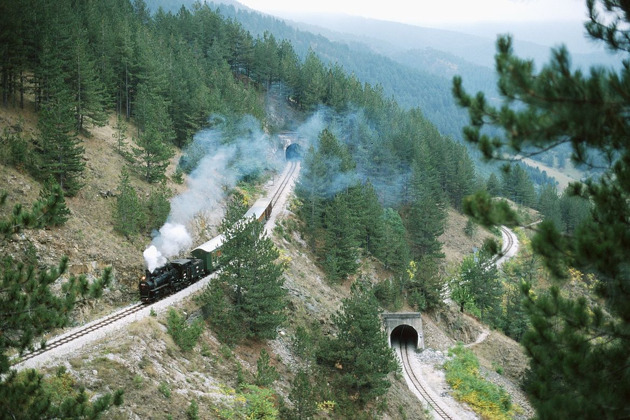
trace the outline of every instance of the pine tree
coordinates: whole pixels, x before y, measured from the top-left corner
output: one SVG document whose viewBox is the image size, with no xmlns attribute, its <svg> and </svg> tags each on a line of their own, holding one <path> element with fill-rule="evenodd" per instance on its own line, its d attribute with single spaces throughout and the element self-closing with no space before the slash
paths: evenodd
<svg viewBox="0 0 630 420">
<path fill-rule="evenodd" d="M 321 227 L 323 222 L 324 203 L 327 197 L 327 193 L 326 188 L 322 180 L 325 176 L 326 170 L 323 157 L 311 146 L 305 156 L 302 163 L 301 175 L 295 189 L 296 196 L 301 200 L 300 214 L 306 224 L 305 228 L 311 247 L 315 249 L 315 243 L 317 232 Z"/>
<path fill-rule="evenodd" d="M 48 226 L 59 226 L 66 222 L 69 211 L 65 204 L 65 200 L 60 187 L 55 184 L 49 190 L 45 187 L 41 190 L 40 199 L 34 202 L 30 211 L 26 210 L 20 203 L 16 204 L 11 212 L 5 220 L 0 219 L 0 234 L 6 238 L 25 229 L 36 229 Z M 8 195 L 7 191 L 0 193 L 0 206 L 5 205 Z"/>
<path fill-rule="evenodd" d="M 325 95 L 326 89 L 326 73 L 322 62 L 311 49 L 305 59 L 300 72 L 298 95 L 298 102 L 303 109 L 309 110 L 314 108 L 317 104 L 321 103 Z"/>
<path fill-rule="evenodd" d="M 278 80 L 280 61 L 278 55 L 278 47 L 277 42 L 273 34 L 265 31 L 262 39 L 257 39 L 254 48 L 254 60 L 258 75 L 258 79 L 261 84 L 264 83 L 268 91 L 271 87 L 272 83 Z"/>
<path fill-rule="evenodd" d="M 325 339 L 321 345 L 317 357 L 319 362 L 337 371 L 335 382 L 352 399 L 363 405 L 386 393 L 391 384 L 387 379 L 387 375 L 396 370 L 398 366 L 392 349 L 388 346 L 386 334 L 381 327 L 380 311 L 377 300 L 372 291 L 368 289 L 366 285 L 356 281 L 352 287 L 352 292 L 350 297 L 343 300 L 342 307 L 333 317 L 333 322 L 338 332 L 336 336 Z"/>
<path fill-rule="evenodd" d="M 275 367 L 270 364 L 270 357 L 267 351 L 263 348 L 260 352 L 259 357 L 257 361 L 257 369 L 255 377 L 255 385 L 262 387 L 269 387 L 280 377 Z"/>
<path fill-rule="evenodd" d="M 38 123 L 38 127 L 41 135 L 39 142 L 42 166 L 42 175 L 44 179 L 52 178 L 58 183 L 68 196 L 74 196 L 82 186 L 81 178 L 85 167 L 83 159 L 84 149 L 74 134 L 74 116 L 69 96 L 62 86 L 58 85 L 59 89 L 55 91 L 55 97 L 50 99 L 42 108 Z"/>
<path fill-rule="evenodd" d="M 90 284 L 83 276 L 78 277 L 71 276 L 60 284 L 62 293 L 57 294 L 52 291 L 53 283 L 59 282 L 61 277 L 65 277 L 68 266 L 68 258 L 64 256 L 58 266 L 45 270 L 39 270 L 35 267 L 17 261 L 5 255 L 0 262 L 0 288 L 3 292 L 0 296 L 0 387 L 0 411 L 3 417 L 12 418 L 75 418 L 79 416 L 95 417 L 114 403 L 118 405 L 122 402 L 122 391 L 117 391 L 114 396 L 106 394 L 91 402 L 83 389 L 59 402 L 59 397 L 44 386 L 43 376 L 34 370 L 28 370 L 19 374 L 10 368 L 10 355 L 13 350 L 22 353 L 33 348 L 35 340 L 50 330 L 67 326 L 70 322 L 69 315 L 77 302 L 89 298 L 99 298 L 111 279 L 111 269 L 106 269 L 102 277 Z"/>
<path fill-rule="evenodd" d="M 572 69 L 568 51 L 563 47 L 554 50 L 550 62 L 537 71 L 530 60 L 521 60 L 513 54 L 511 37 L 500 37 L 497 42 L 496 69 L 503 103 L 499 109 L 489 105 L 482 92 L 473 97 L 464 92 L 461 77 L 454 80 L 453 92 L 460 104 L 469 109 L 471 125 L 463 130 L 466 138 L 477 145 L 487 158 L 503 157 L 506 152 L 521 153 L 526 150 L 535 153 L 562 144 L 571 146 L 573 163 L 591 165 L 597 155 L 603 171 L 600 177 L 569 185 L 569 194 L 586 198 L 592 204 L 591 217 L 581 223 L 569 234 L 561 234 L 553 223 L 544 222 L 538 225 L 532 243 L 535 252 L 541 255 L 557 281 L 547 292 L 531 292 L 531 285 L 525 285 L 526 308 L 533 326 L 523 336 L 523 343 L 531 359 L 527 390 L 540 418 L 622 418 L 630 416 L 628 397 L 630 393 L 630 299 L 628 260 L 630 253 L 630 206 L 630 155 L 627 120 L 630 70 L 626 65 L 610 70 L 598 65 L 587 72 Z M 630 6 L 624 2 L 587 0 L 589 16 L 586 28 L 592 38 L 599 40 L 625 60 L 630 49 L 628 30 Z M 568 296 L 560 289 L 568 275 L 568 267 L 576 267 L 597 276 L 596 301 Z M 481 221 L 488 222 L 498 214 L 484 204 L 471 201 L 466 207 Z M 503 129 L 503 136 L 480 134 L 486 122 Z"/>
<path fill-rule="evenodd" d="M 411 185 L 411 197 L 406 224 L 414 257 L 419 258 L 427 256 L 442 258 L 441 246 L 438 237 L 443 233 L 446 219 L 445 198 L 444 194 L 438 183 L 434 167 L 426 161 L 414 163 Z"/>
<path fill-rule="evenodd" d="M 59 226 L 65 223 L 70 213 L 65 203 L 65 199 L 59 185 L 52 180 L 48 181 L 40 192 L 40 199 L 34 202 L 29 212 L 20 204 L 15 205 L 7 219 L 0 220 L 0 234 L 7 237 L 20 232 L 24 229 L 36 229 L 38 228 Z M 0 206 L 4 205 L 9 194 L 3 191 L 0 195 Z"/>
<path fill-rule="evenodd" d="M 244 339 L 245 335 L 237 313 L 236 315 L 232 308 L 232 302 L 228 299 L 229 293 L 229 287 L 224 283 L 211 282 L 213 283 L 205 288 L 197 300 L 201 307 L 204 317 L 211 327 L 221 342 L 230 345 L 235 345 Z"/>
<path fill-rule="evenodd" d="M 363 185 L 358 185 L 349 189 L 348 194 L 348 204 L 351 211 L 354 216 L 354 221 L 356 233 L 355 237 L 360 247 L 377 257 L 382 252 L 384 231 L 383 214 L 383 209 L 378 199 L 377 194 L 372 184 L 369 182 Z"/>
<path fill-rule="evenodd" d="M 529 320 L 523 304 L 523 297 L 520 289 L 512 284 L 505 287 L 505 297 L 506 301 L 505 308 L 505 312 L 501 328 L 505 334 L 515 340 L 520 342 L 524 334 L 529 328 Z"/>
<path fill-rule="evenodd" d="M 296 194 L 302 202 L 300 212 L 306 223 L 306 230 L 311 246 L 315 249 L 322 242 L 324 234 L 321 230 L 326 222 L 326 217 L 337 217 L 333 215 L 327 215 L 327 211 L 341 203 L 339 202 L 331 207 L 331 202 L 337 193 L 347 193 L 357 182 L 353 174 L 356 165 L 347 149 L 330 130 L 326 129 L 320 133 L 318 148 L 311 147 L 305 157 L 300 181 L 296 187 Z M 350 236 L 347 240 L 354 242 L 357 236 L 357 223 L 349 226 L 344 225 L 341 229 L 349 229 Z M 333 257 L 329 262 L 336 264 Z"/>
<path fill-rule="evenodd" d="M 584 222 L 585 222 L 591 218 L 591 204 L 588 199 L 580 196 L 576 196 L 565 190 L 561 196 L 559 204 L 561 214 L 562 224 L 564 232 L 571 234 Z"/>
<path fill-rule="evenodd" d="M 552 185 L 547 184 L 542 186 L 539 195 L 537 208 L 547 220 L 551 220 L 559 230 L 564 230 L 559 198 L 556 187 Z"/>
<path fill-rule="evenodd" d="M 114 228 L 123 235 L 129 237 L 139 233 L 145 224 L 146 220 L 146 215 L 139 198 L 130 180 L 129 173 L 124 169 L 121 174 L 120 181 L 118 188 L 118 192 L 114 206 Z"/>
<path fill-rule="evenodd" d="M 99 126 L 105 125 L 107 121 L 107 114 L 105 111 L 105 95 L 101 80 L 99 79 L 95 65 L 87 44 L 87 35 L 84 30 L 79 29 L 74 37 L 73 54 L 73 65 L 68 82 L 72 88 L 73 102 L 75 113 L 75 129 L 77 133 L 83 131 L 86 122 Z"/>
<path fill-rule="evenodd" d="M 391 269 L 398 274 L 402 274 L 408 264 L 410 257 L 409 247 L 406 240 L 406 231 L 402 220 L 398 212 L 391 208 L 386 208 L 383 213 L 383 219 L 384 231 L 381 245 L 382 249 L 378 256 L 386 267 Z"/>
<path fill-rule="evenodd" d="M 147 199 L 143 204 L 144 212 L 146 215 L 146 222 L 144 227 L 147 232 L 150 232 L 155 229 L 159 229 L 166 222 L 171 210 L 171 204 L 169 199 L 171 195 L 171 191 L 164 186 L 166 185 L 162 185 L 158 188 L 152 190 Z"/>
<path fill-rule="evenodd" d="M 41 226 L 61 226 L 67 221 L 71 213 L 69 209 L 67 208 L 64 195 L 60 185 L 56 183 L 52 178 L 46 181 L 40 193 L 40 202 L 43 203 Z"/>
<path fill-rule="evenodd" d="M 443 302 L 442 294 L 444 289 L 445 281 L 440 271 L 440 265 L 434 258 L 424 257 L 417 264 L 413 261 L 410 262 L 407 271 L 408 281 L 405 286 L 408 296 L 408 303 L 418 311 L 432 310 L 439 307 Z"/>
<path fill-rule="evenodd" d="M 142 173 L 147 182 L 156 183 L 164 179 L 166 170 L 174 153 L 170 145 L 171 141 L 174 137 L 171 123 L 164 100 L 150 89 L 144 88 L 139 91 L 136 101 L 136 111 L 140 128 L 138 137 L 134 139 L 137 146 L 132 149 L 142 168 Z"/>
<path fill-rule="evenodd" d="M 127 136 L 127 130 L 128 126 L 124 119 L 120 114 L 117 114 L 116 125 L 113 127 L 115 131 L 111 136 L 116 140 L 117 148 L 119 153 L 123 153 L 124 148 L 126 144 L 125 140 Z"/>
<path fill-rule="evenodd" d="M 306 420 L 311 419 L 315 416 L 317 409 L 314 392 L 310 380 L 310 374 L 301 368 L 296 374 L 294 379 L 292 382 L 291 390 L 288 397 L 293 404 L 292 417 L 298 420 Z"/>
<path fill-rule="evenodd" d="M 501 191 L 501 185 L 498 178 L 495 173 L 491 173 L 486 183 L 486 189 L 489 195 L 493 197 L 500 195 Z"/>
<path fill-rule="evenodd" d="M 344 280 L 350 275 L 355 273 L 358 267 L 357 260 L 359 256 L 358 247 L 359 243 L 355 240 L 356 234 L 356 228 L 353 223 L 351 211 L 347 203 L 348 195 L 343 193 L 339 193 L 326 208 L 324 245 L 322 251 L 322 264 L 330 280 L 338 282 Z"/>
<path fill-rule="evenodd" d="M 285 319 L 284 310 L 285 306 L 286 290 L 282 287 L 284 282 L 283 275 L 284 266 L 277 262 L 279 253 L 272 241 L 264 233 L 264 225 L 255 219 L 247 220 L 235 220 L 237 214 L 241 213 L 242 205 L 236 203 L 229 206 L 226 217 L 222 223 L 221 230 L 225 237 L 225 242 L 222 248 L 222 268 L 217 279 L 219 285 L 224 284 L 228 286 L 231 315 L 245 336 L 260 339 L 273 339 L 276 335 L 276 329 Z"/>
<path fill-rule="evenodd" d="M 483 249 L 474 255 L 469 256 L 464 259 L 460 267 L 458 279 L 459 286 L 465 288 L 472 298 L 472 302 L 479 311 L 482 319 L 493 323 L 501 309 L 503 289 L 502 283 L 498 276 L 498 271 L 493 261 L 492 255 Z"/>
</svg>

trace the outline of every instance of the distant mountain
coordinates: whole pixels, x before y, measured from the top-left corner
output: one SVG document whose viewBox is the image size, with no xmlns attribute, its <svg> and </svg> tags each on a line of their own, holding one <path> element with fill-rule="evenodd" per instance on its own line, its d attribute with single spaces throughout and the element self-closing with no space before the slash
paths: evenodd
<svg viewBox="0 0 630 420">
<path fill-rule="evenodd" d="M 333 41 L 334 35 L 317 33 L 325 30 L 316 31 L 309 25 L 286 21 L 256 12 L 225 5 L 218 5 L 220 13 L 241 23 L 243 27 L 255 36 L 260 36 L 266 31 L 271 33 L 278 39 L 286 39 L 291 42 L 297 54 L 303 57 L 312 49 L 325 63 L 341 65 L 347 72 L 355 74 L 359 80 L 375 85 L 381 85 L 386 95 L 391 96 L 403 107 L 421 109 L 425 116 L 436 125 L 441 133 L 460 139 L 462 126 L 467 122 L 466 113 L 456 106 L 451 94 L 451 78 L 443 72 L 436 72 L 432 66 L 412 68 L 413 62 L 404 63 L 398 62 L 392 57 L 386 57 L 359 40 L 347 40 Z M 456 66 L 471 65 L 462 60 L 451 57 L 458 62 Z M 487 74 L 492 78 L 492 72 L 488 69 Z M 493 86 L 491 82 L 484 86 Z M 448 62 L 449 67 L 454 66 Z"/>
<path fill-rule="evenodd" d="M 326 63 L 339 64 L 349 73 L 354 73 L 361 81 L 382 86 L 386 95 L 393 96 L 401 106 L 419 108 L 430 121 L 444 134 L 462 140 L 462 128 L 468 121 L 467 113 L 455 105 L 451 92 L 451 80 L 454 75 L 462 75 L 465 88 L 470 92 L 485 91 L 490 100 L 499 98 L 494 94 L 496 81 L 493 68 L 493 57 L 495 53 L 495 40 L 483 35 L 471 35 L 449 30 L 426 28 L 403 24 L 348 16 L 335 15 L 302 17 L 308 23 L 285 20 L 257 12 L 231 0 L 227 0 L 219 4 L 208 2 L 212 9 L 219 9 L 220 13 L 239 22 L 255 37 L 267 32 L 271 33 L 278 39 L 286 39 L 291 42 L 297 54 L 303 57 L 312 49 Z M 549 47 L 529 42 L 519 42 L 517 38 L 515 48 L 517 53 L 546 63 L 550 53 Z M 190 8 L 196 0 L 146 0 L 151 10 L 156 10 L 159 4 L 164 10 L 176 12 L 184 4 Z M 589 64 L 596 62 L 597 54 L 574 55 L 574 63 L 583 60 Z M 619 61 L 608 57 L 611 62 Z"/>
<path fill-rule="evenodd" d="M 575 65 L 585 67 L 596 64 L 611 66 L 618 66 L 620 60 L 585 40 L 585 35 L 573 26 L 560 22 L 548 22 L 512 24 L 507 28 L 503 25 L 494 24 L 472 25 L 460 27 L 470 33 L 451 30 L 430 28 L 388 21 L 384 21 L 353 16 L 324 14 L 310 14 L 306 15 L 291 15 L 292 21 L 310 24 L 310 32 L 319 33 L 337 41 L 349 40 L 362 42 L 383 55 L 398 54 L 402 51 L 432 49 L 448 53 L 474 64 L 494 68 L 495 42 L 498 33 L 511 33 L 514 37 L 514 48 L 517 54 L 523 57 L 534 59 L 539 65 L 548 61 L 551 47 L 556 47 L 562 42 L 553 40 L 560 40 L 568 45 Z M 527 41 L 523 39 L 532 39 L 544 42 L 544 44 Z M 524 34 L 525 38 L 520 38 L 517 34 Z"/>
<path fill-rule="evenodd" d="M 147 6 L 151 12 L 155 13 L 160 7 L 166 12 L 176 13 L 183 5 L 191 11 L 193 6 L 197 1 L 201 4 L 211 4 L 212 2 L 204 0 L 145 0 Z M 253 10 L 235 0 L 220 0 L 219 3 L 234 7 L 238 9 Z M 213 9 L 217 7 L 214 5 Z"/>
</svg>

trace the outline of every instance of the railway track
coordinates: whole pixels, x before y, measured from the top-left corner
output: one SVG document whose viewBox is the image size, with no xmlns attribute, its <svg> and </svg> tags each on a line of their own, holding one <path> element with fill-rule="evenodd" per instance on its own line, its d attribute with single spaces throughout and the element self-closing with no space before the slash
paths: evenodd
<svg viewBox="0 0 630 420">
<path fill-rule="evenodd" d="M 508 228 L 504 226 L 500 226 L 501 231 L 504 233 L 507 238 L 508 238 L 507 243 L 504 243 L 501 252 L 502 255 L 506 255 L 511 249 L 514 245 L 514 241 L 513 236 L 511 232 Z"/>
<path fill-rule="evenodd" d="M 290 165 L 286 176 L 281 181 L 279 186 L 274 193 L 271 200 L 274 209 L 276 204 L 282 195 L 284 191 L 289 184 L 294 174 L 298 167 L 297 161 L 291 161 L 289 165 Z"/>
<path fill-rule="evenodd" d="M 404 371 L 406 372 L 412 386 L 417 392 L 428 404 L 434 411 L 436 417 L 444 419 L 454 419 L 440 407 L 438 403 L 427 391 L 422 384 L 417 373 L 414 370 L 410 362 L 409 353 L 407 349 L 407 345 L 401 341 L 399 346 L 400 358 L 402 362 Z M 506 258 L 510 251 L 515 245 L 514 237 L 510 229 L 504 226 L 500 226 L 502 237 L 505 238 L 503 242 L 501 252 L 492 259 L 489 263 L 492 264 L 500 264 L 502 259 Z"/>
<path fill-rule="evenodd" d="M 139 311 L 147 307 L 142 303 L 137 303 L 86 325 L 78 330 L 75 330 L 67 334 L 59 336 L 47 343 L 45 347 L 41 347 L 31 352 L 25 354 L 19 359 L 19 363 L 25 362 L 44 353 L 76 340 L 115 322 Z"/>
<path fill-rule="evenodd" d="M 31 352 L 26 353 L 20 357 L 16 357 L 13 361 L 14 365 L 22 364 L 41 355 L 54 349 L 58 348 L 95 332 L 120 320 L 151 306 L 159 301 L 149 305 L 142 303 L 138 303 L 122 309 L 105 317 L 91 322 L 82 327 L 56 337 L 46 343 L 45 347 L 40 347 Z M 274 207 L 289 184 L 293 176 L 299 165 L 296 161 L 291 161 L 285 175 L 277 189 L 275 190 L 271 200 Z"/>
<path fill-rule="evenodd" d="M 501 251 L 492 260 L 492 264 L 496 264 L 498 269 L 502 264 L 508 257 L 508 255 L 511 250 L 515 245 L 515 242 L 513 234 L 510 229 L 502 225 L 501 224 L 500 229 L 502 233 L 502 238 L 505 238 L 503 242 Z"/>
<path fill-rule="evenodd" d="M 424 387 L 415 372 L 410 362 L 406 342 L 405 344 L 401 341 L 399 346 L 400 350 L 400 354 L 404 369 L 410 379 L 413 386 L 434 411 L 438 418 L 454 420 L 454 418 L 444 411 L 441 407 L 431 396 Z"/>
</svg>

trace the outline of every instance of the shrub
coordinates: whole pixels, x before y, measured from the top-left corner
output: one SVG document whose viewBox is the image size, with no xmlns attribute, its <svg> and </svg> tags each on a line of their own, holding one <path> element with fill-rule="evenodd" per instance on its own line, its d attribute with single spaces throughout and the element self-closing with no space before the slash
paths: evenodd
<svg viewBox="0 0 630 420">
<path fill-rule="evenodd" d="M 196 344 L 203 330 L 202 323 L 198 320 L 189 325 L 187 325 L 186 319 L 174 309 L 170 307 L 167 317 L 167 330 L 177 345 L 184 351 L 192 350 Z"/>
<path fill-rule="evenodd" d="M 186 412 L 186 415 L 189 420 L 195 420 L 199 419 L 199 410 L 198 405 L 194 399 L 190 404 Z"/>
<path fill-rule="evenodd" d="M 158 391 L 165 397 L 169 399 L 171 395 L 171 391 L 169 385 L 165 382 L 161 382 L 158 387 Z"/>
<path fill-rule="evenodd" d="M 276 407 L 275 401 L 277 397 L 272 390 L 265 388 L 260 388 L 254 385 L 247 385 L 243 387 L 243 391 L 238 393 L 235 397 L 233 406 L 219 411 L 219 417 L 223 419 L 233 419 L 237 418 L 256 419 L 277 419 L 279 415 L 279 411 Z"/>
<path fill-rule="evenodd" d="M 449 384 L 455 391 L 455 397 L 459 400 L 468 403 L 474 411 L 478 413 L 484 419 L 509 419 L 512 406 L 510 396 L 503 388 L 486 381 L 481 375 L 479 371 L 479 363 L 477 357 L 469 350 L 458 344 L 458 346 L 448 351 L 454 358 L 446 362 L 444 366 L 446 373 L 446 379 Z"/>
<path fill-rule="evenodd" d="M 269 387 L 273 382 L 279 378 L 279 375 L 275 367 L 270 365 L 270 358 L 268 352 L 264 348 L 260 350 L 260 355 L 257 361 L 257 372 L 255 378 L 255 384 L 261 387 Z"/>
</svg>

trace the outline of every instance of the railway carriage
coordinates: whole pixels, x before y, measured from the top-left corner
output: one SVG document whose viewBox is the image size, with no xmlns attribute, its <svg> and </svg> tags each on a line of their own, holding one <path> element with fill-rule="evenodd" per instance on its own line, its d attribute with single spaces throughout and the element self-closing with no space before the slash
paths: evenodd
<svg viewBox="0 0 630 420">
<path fill-rule="evenodd" d="M 221 234 L 192 250 L 192 256 L 202 261 L 204 269 L 208 273 L 214 272 L 219 267 L 219 259 L 221 255 L 221 248 L 225 240 L 225 236 Z"/>
<path fill-rule="evenodd" d="M 242 219 L 246 220 L 254 217 L 258 221 L 266 220 L 270 217 L 272 210 L 272 202 L 271 198 L 261 198 L 255 202 L 251 208 L 246 212 Z"/>
</svg>

